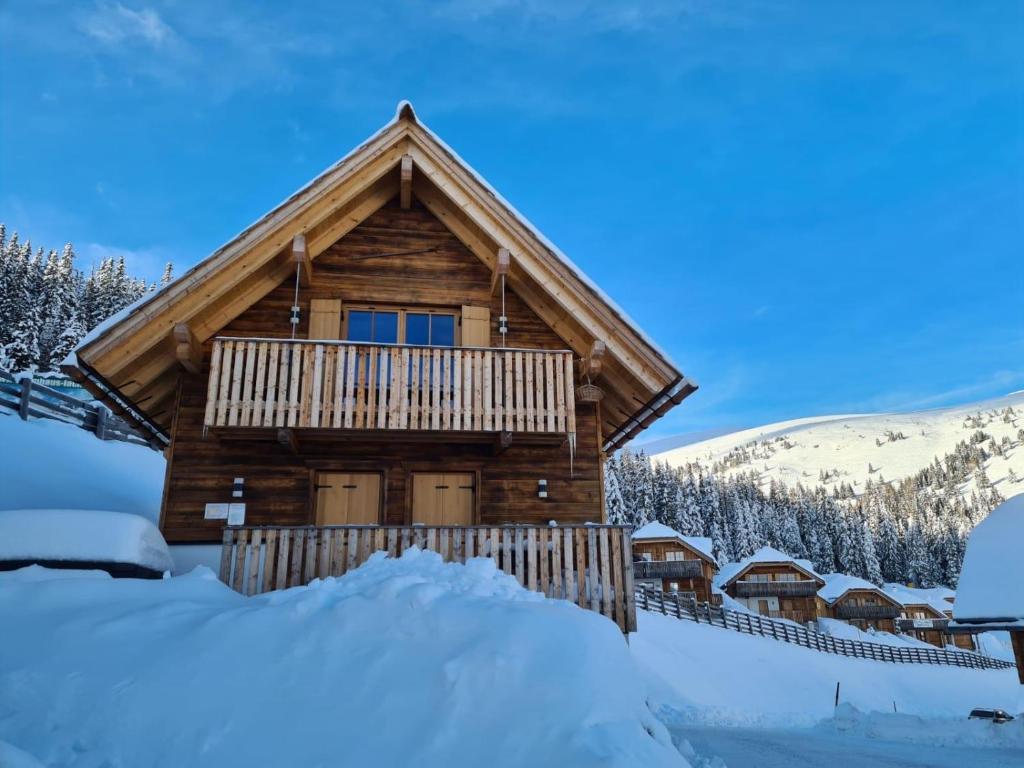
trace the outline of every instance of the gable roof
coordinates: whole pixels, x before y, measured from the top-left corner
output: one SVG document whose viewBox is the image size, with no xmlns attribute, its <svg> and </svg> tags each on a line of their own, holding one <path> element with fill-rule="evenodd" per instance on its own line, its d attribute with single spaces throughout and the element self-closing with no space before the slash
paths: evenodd
<svg viewBox="0 0 1024 768">
<path fill-rule="evenodd" d="M 898 599 L 876 585 L 862 578 L 841 573 L 831 573 L 823 576 L 826 584 L 818 592 L 819 596 L 831 605 L 839 601 L 848 593 L 852 591 L 868 591 L 881 597 L 889 602 L 902 605 Z"/>
<path fill-rule="evenodd" d="M 945 617 L 946 611 L 952 611 L 953 605 L 945 599 L 955 594 L 953 590 L 945 587 L 923 588 L 913 588 L 897 583 L 885 583 L 882 590 L 891 595 L 902 604 L 907 607 L 914 606 L 925 606 L 938 614 L 937 618 Z"/>
<path fill-rule="evenodd" d="M 187 323 L 196 340 L 202 343 L 295 272 L 288 250 L 294 235 L 303 234 L 315 269 L 316 257 L 399 193 L 399 166 L 404 156 L 413 158 L 413 195 L 483 262 L 493 268 L 500 247 L 510 250 L 509 287 L 579 355 L 585 354 L 595 340 L 604 342 L 607 352 L 599 384 L 606 393 L 601 407 L 604 450 L 613 450 L 629 440 L 697 389 L 665 353 L 589 278 L 416 117 L 411 105 L 402 101 L 393 119 L 366 141 L 173 282 L 147 297 L 84 339 L 66 363 L 66 371 L 123 414 L 158 433 L 165 432 L 171 417 L 167 404 L 178 376 L 171 333 L 176 324 Z"/>
<path fill-rule="evenodd" d="M 633 541 L 673 540 L 680 542 L 696 553 L 717 567 L 717 562 L 712 553 L 713 548 L 711 539 L 707 537 L 685 536 L 669 526 L 653 520 L 632 533 L 631 537 Z"/>
<path fill-rule="evenodd" d="M 824 585 L 825 581 L 823 577 L 815 572 L 811 563 L 807 560 L 794 558 L 774 548 L 765 546 L 738 563 L 727 563 L 722 566 L 715 581 L 715 585 L 720 588 L 724 588 L 737 579 L 753 566 L 764 565 L 784 564 L 789 565 L 802 572 L 811 579 L 820 582 Z"/>
</svg>

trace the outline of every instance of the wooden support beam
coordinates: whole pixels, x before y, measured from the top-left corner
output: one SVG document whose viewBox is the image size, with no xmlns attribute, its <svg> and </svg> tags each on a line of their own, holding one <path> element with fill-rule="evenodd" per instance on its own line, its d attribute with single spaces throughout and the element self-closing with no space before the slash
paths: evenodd
<svg viewBox="0 0 1024 768">
<path fill-rule="evenodd" d="M 400 169 L 400 208 L 407 209 L 411 206 L 412 190 L 413 158 L 409 155 L 405 155 L 401 158 Z"/>
<path fill-rule="evenodd" d="M 312 278 L 312 265 L 306 245 L 306 238 L 304 234 L 298 234 L 294 236 L 292 243 L 292 251 L 294 262 L 299 268 L 299 278 L 301 287 L 306 288 L 310 286 Z"/>
<path fill-rule="evenodd" d="M 492 271 L 490 291 L 492 296 L 495 292 L 500 282 L 500 277 L 508 275 L 511 261 L 510 253 L 507 248 L 502 247 L 498 249 L 495 263 Z"/>
<path fill-rule="evenodd" d="M 580 378 L 592 382 L 598 378 L 602 371 L 607 351 L 606 345 L 603 340 L 597 339 L 592 342 L 589 350 L 583 357 L 578 366 Z"/>
<path fill-rule="evenodd" d="M 200 343 L 187 323 L 179 323 L 174 326 L 172 333 L 175 344 L 175 351 L 176 359 L 189 374 L 200 374 L 202 362 L 202 351 Z"/>
<path fill-rule="evenodd" d="M 506 451 L 512 444 L 513 433 L 509 431 L 501 431 L 496 435 L 493 452 L 495 456 L 500 455 Z"/>
<path fill-rule="evenodd" d="M 298 455 L 299 451 L 299 440 L 294 430 L 289 428 L 282 428 L 277 430 L 277 439 L 279 443 L 289 451 L 292 455 Z"/>
</svg>

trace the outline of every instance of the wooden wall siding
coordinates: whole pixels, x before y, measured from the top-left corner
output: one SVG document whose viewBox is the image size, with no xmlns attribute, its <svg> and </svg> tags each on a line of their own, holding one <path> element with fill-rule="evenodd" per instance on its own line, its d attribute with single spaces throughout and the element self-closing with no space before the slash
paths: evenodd
<svg viewBox="0 0 1024 768">
<path fill-rule="evenodd" d="M 179 408 L 172 432 L 172 458 L 161 528 L 170 543 L 221 542 L 222 521 L 202 519 L 206 502 L 230 502 L 233 477 L 245 477 L 246 523 L 257 525 L 307 526 L 315 521 L 313 481 L 314 472 L 382 472 L 383 480 L 382 524 L 409 525 L 411 472 L 473 472 L 477 475 L 477 523 L 491 525 L 601 522 L 602 489 L 597 406 L 589 403 L 576 403 L 576 454 L 571 462 L 567 444 L 534 444 L 514 438 L 506 450 L 496 456 L 492 445 L 459 443 L 439 432 L 437 442 L 365 441 L 353 438 L 329 443 L 300 442 L 298 455 L 277 444 L 254 440 L 222 440 L 204 432 L 212 342 L 203 345 L 203 367 L 198 375 L 182 374 Z M 411 209 L 402 211 L 395 201 L 379 210 L 314 261 L 311 285 L 300 292 L 301 320 L 297 336 L 306 338 L 310 298 L 341 298 L 343 302 L 407 304 L 414 297 L 431 306 L 491 305 L 492 325 L 500 313 L 500 297 L 490 295 L 490 272 L 451 233 L 414 201 Z M 294 274 L 216 335 L 287 339 L 291 335 L 288 320 L 294 289 Z M 510 291 L 505 300 L 511 328 L 508 345 L 560 351 L 567 345 Z M 359 260 L 354 256 L 371 252 L 378 253 L 438 247 L 434 253 Z M 537 498 L 537 480 L 548 480 L 549 498 Z M 492 345 L 499 338 L 492 327 Z"/>
<path fill-rule="evenodd" d="M 306 584 L 316 578 L 340 576 L 364 563 L 373 552 L 384 551 L 394 558 L 412 546 L 439 553 L 445 561 L 463 563 L 474 557 L 491 557 L 504 572 L 515 577 L 524 588 L 543 593 L 550 598 L 565 599 L 610 618 L 625 632 L 637 631 L 629 529 L 623 525 L 580 526 L 487 526 L 431 527 L 421 526 L 229 527 L 223 533 L 220 578 L 238 592 L 249 595 Z"/>
<path fill-rule="evenodd" d="M 527 432 L 575 434 L 575 397 L 572 353 L 490 349 L 450 349 L 339 343 L 335 344 L 218 338 L 213 343 L 204 422 L 207 427 L 293 427 L 304 428 Z"/>
</svg>

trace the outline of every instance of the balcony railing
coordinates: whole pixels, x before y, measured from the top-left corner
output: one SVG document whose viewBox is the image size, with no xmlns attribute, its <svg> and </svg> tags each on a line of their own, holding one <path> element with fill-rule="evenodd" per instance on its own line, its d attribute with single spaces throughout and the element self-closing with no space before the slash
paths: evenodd
<svg viewBox="0 0 1024 768">
<path fill-rule="evenodd" d="M 700 560 L 692 560 L 662 561 L 635 561 L 633 565 L 634 577 L 638 579 L 663 579 L 686 578 L 701 578 L 703 574 Z"/>
<path fill-rule="evenodd" d="M 863 605 L 840 603 L 833 608 L 837 619 L 894 619 L 900 616 L 902 612 L 902 607 L 891 605 Z"/>
<path fill-rule="evenodd" d="M 919 618 L 897 618 L 896 625 L 899 630 L 906 632 L 916 630 L 939 631 L 945 632 L 949 623 L 949 619 Z"/>
<path fill-rule="evenodd" d="M 782 581 L 761 581 L 744 580 L 735 582 L 736 596 L 741 597 L 794 596 L 814 596 L 819 588 L 818 584 L 812 580 Z"/>
<path fill-rule="evenodd" d="M 213 344 L 204 424 L 208 427 L 261 427 L 378 430 L 406 430 L 557 433 L 575 435 L 575 410 L 572 353 L 567 351 L 427 347 L 344 342 L 230 338 L 216 338 Z"/>
<path fill-rule="evenodd" d="M 463 563 L 474 557 L 490 557 L 503 572 L 515 577 L 523 587 L 550 597 L 567 600 L 608 617 L 626 633 L 637 630 L 630 530 L 626 525 L 587 525 L 571 526 L 529 526 L 525 525 L 485 526 L 312 526 L 294 527 L 260 526 L 227 527 L 224 531 L 219 578 L 241 594 L 252 595 L 309 583 L 316 578 L 339 576 L 362 565 L 372 553 L 382 551 L 394 558 L 413 547 L 438 553 L 447 562 Z"/>
</svg>

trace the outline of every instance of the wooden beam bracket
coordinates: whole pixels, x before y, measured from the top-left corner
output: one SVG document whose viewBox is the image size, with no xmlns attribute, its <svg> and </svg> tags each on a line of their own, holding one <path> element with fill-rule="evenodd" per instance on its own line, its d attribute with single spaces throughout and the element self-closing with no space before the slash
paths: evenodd
<svg viewBox="0 0 1024 768">
<path fill-rule="evenodd" d="M 289 428 L 281 428 L 277 430 L 277 439 L 279 443 L 289 451 L 292 455 L 298 455 L 300 449 L 298 437 L 294 429 Z"/>
<path fill-rule="evenodd" d="M 587 353 L 578 364 L 578 373 L 581 380 L 592 382 L 598 378 L 602 371 L 605 357 L 607 353 L 607 348 L 605 342 L 599 339 L 593 341 Z"/>
<path fill-rule="evenodd" d="M 510 267 L 511 259 L 509 249 L 502 247 L 498 249 L 494 267 L 492 271 L 490 291 L 492 296 L 495 294 L 497 287 L 500 283 L 500 277 L 508 275 Z"/>
<path fill-rule="evenodd" d="M 202 350 L 197 338 L 187 323 L 177 323 L 174 327 L 172 333 L 175 345 L 175 351 L 176 359 L 189 374 L 200 374 L 202 365 Z"/>
<path fill-rule="evenodd" d="M 312 279 L 312 265 L 306 243 L 306 238 L 304 234 L 298 234 L 293 237 L 292 246 L 293 259 L 299 268 L 299 278 L 301 287 L 306 288 L 310 286 Z"/>
</svg>

